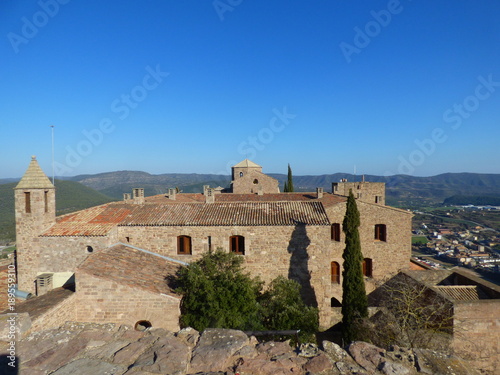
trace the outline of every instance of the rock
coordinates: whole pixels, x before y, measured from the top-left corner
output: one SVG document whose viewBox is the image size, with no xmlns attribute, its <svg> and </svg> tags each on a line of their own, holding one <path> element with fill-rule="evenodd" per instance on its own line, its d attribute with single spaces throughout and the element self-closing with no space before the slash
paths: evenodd
<svg viewBox="0 0 500 375">
<path fill-rule="evenodd" d="M 326 340 L 322 342 L 323 351 L 324 350 L 326 354 L 330 357 L 333 362 L 346 361 L 354 362 L 354 361 L 350 355 L 343 349 L 337 344 Z"/>
<path fill-rule="evenodd" d="M 158 337 L 150 335 L 137 340 L 139 341 L 132 342 L 128 345 L 116 351 L 111 361 L 114 363 L 118 363 L 130 365 L 132 364 L 147 350 L 158 340 Z"/>
<path fill-rule="evenodd" d="M 0 315 L 0 341 L 11 342 L 9 341 L 18 340 L 24 338 L 31 327 L 31 319 L 28 313 L 19 313 L 15 315 L 11 315 L 5 314 Z"/>
<path fill-rule="evenodd" d="M 317 356 L 319 353 L 319 349 L 317 345 L 310 343 L 305 343 L 301 344 L 297 352 L 299 356 L 311 358 Z"/>
<path fill-rule="evenodd" d="M 191 348 L 195 347 L 197 344 L 200 336 L 198 331 L 190 327 L 189 327 L 182 329 L 176 333 L 176 337 L 180 338 L 182 340 Z"/>
<path fill-rule="evenodd" d="M 190 371 L 194 373 L 202 371 L 219 371 L 224 370 L 230 365 L 228 360 L 239 350 L 250 342 L 246 334 L 240 331 L 225 329 L 206 329 L 201 335 L 197 345 L 192 352 L 192 358 L 190 364 Z"/>
<path fill-rule="evenodd" d="M 375 372 L 381 364 L 381 363 L 385 361 L 385 350 L 379 348 L 365 342 L 357 341 L 350 344 L 347 348 L 349 353 L 357 363 L 370 373 Z"/>
<path fill-rule="evenodd" d="M 378 368 L 380 372 L 385 375 L 407 375 L 416 374 L 416 372 L 414 368 L 408 367 L 402 364 L 403 363 L 398 363 L 390 360 L 386 360 L 386 361 L 381 363 Z"/>
<path fill-rule="evenodd" d="M 84 374 L 115 375 L 121 375 L 128 371 L 126 367 L 106 362 L 93 359 L 84 358 L 78 359 L 67 364 L 55 371 L 50 374 L 55 375 L 79 375 Z"/>
<path fill-rule="evenodd" d="M 455 356 L 437 352 L 432 350 L 422 349 L 414 349 L 416 366 L 418 373 L 438 375 L 475 375 L 479 374 L 478 370 L 469 365 L 461 359 Z"/>
<path fill-rule="evenodd" d="M 314 373 L 319 373 L 323 372 L 327 370 L 332 370 L 334 367 L 333 363 L 326 353 L 319 353 L 317 356 L 310 358 L 308 362 L 305 364 L 304 369 L 309 372 Z"/>
<path fill-rule="evenodd" d="M 346 362 L 340 361 L 335 363 L 335 365 L 339 371 L 341 375 L 349 375 L 353 374 L 360 375 L 368 375 L 368 373 L 360 366 L 357 363 L 353 362 Z"/>
</svg>

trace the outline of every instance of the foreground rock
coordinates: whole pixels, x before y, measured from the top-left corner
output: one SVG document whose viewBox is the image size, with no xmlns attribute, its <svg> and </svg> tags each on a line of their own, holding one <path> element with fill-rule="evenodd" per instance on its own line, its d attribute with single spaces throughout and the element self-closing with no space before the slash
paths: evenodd
<svg viewBox="0 0 500 375">
<path fill-rule="evenodd" d="M 260 343 L 253 337 L 248 337 L 241 331 L 218 329 L 208 329 L 200 334 L 192 329 L 185 329 L 175 334 L 161 329 L 154 329 L 140 332 L 126 326 L 73 323 L 68 323 L 61 328 L 34 333 L 17 343 L 16 351 L 17 359 L 20 363 L 20 374 L 33 375 L 51 374 L 58 375 L 83 374 L 112 374 L 116 375 L 153 374 L 189 375 L 193 374 L 256 375 L 307 374 L 311 375 L 374 374 L 396 375 L 412 374 L 473 375 L 478 373 L 459 359 L 430 351 L 420 350 L 413 351 L 397 348 L 387 351 L 363 342 L 352 343 L 345 350 L 332 342 L 324 341 L 321 348 L 308 343 L 295 350 L 286 342 L 270 342 Z M 8 373 L 6 363 L 0 363 L 0 373 Z"/>
</svg>

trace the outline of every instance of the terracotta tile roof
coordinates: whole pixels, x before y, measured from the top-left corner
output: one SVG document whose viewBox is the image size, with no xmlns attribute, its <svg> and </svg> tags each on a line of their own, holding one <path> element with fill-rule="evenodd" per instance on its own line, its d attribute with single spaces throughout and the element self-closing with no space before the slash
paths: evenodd
<svg viewBox="0 0 500 375">
<path fill-rule="evenodd" d="M 161 293 L 180 298 L 167 283 L 166 278 L 175 275 L 182 262 L 177 262 L 156 254 L 147 251 L 123 244 L 116 244 L 116 245 L 91 255 L 77 268 L 77 278 L 80 271 L 97 277 L 115 281 L 120 284 L 126 285 L 133 288 L 140 288 L 155 293 Z"/>
<path fill-rule="evenodd" d="M 457 301 L 470 301 L 484 299 L 490 299 L 477 285 L 455 285 L 453 286 L 435 286 L 434 289 L 447 297 Z"/>
<path fill-rule="evenodd" d="M 315 193 L 290 193 L 257 195 L 253 194 L 216 194 L 216 202 L 211 204 L 205 204 L 205 197 L 201 194 L 177 194 L 176 200 L 171 200 L 163 195 L 158 195 L 147 199 L 145 204 L 136 204 L 128 202 L 114 202 L 72 213 L 57 218 L 56 224 L 43 233 L 41 237 L 78 236 L 106 236 L 116 225 L 127 226 L 161 226 L 176 225 L 199 226 L 214 226 L 237 225 L 246 226 L 259 225 L 294 225 L 298 222 L 310 225 L 330 225 L 329 221 L 324 208 L 345 201 L 345 197 L 328 194 L 317 200 Z"/>
<path fill-rule="evenodd" d="M 242 226 L 263 225 L 294 225 L 299 222 L 310 225 L 329 225 L 330 223 L 323 206 L 320 202 L 303 202 L 291 201 L 289 202 L 234 202 L 205 204 L 201 203 L 181 203 L 174 205 L 142 205 L 135 210 L 133 214 L 123 220 L 119 225 L 124 226 L 175 226 L 179 225 L 186 226 L 225 226 L 238 225 Z"/>
<path fill-rule="evenodd" d="M 136 205 L 121 203 L 111 203 L 94 207 L 62 216 L 57 219 L 57 223 L 40 236 L 103 236 L 107 235 L 109 231 L 119 223 L 126 217 L 132 213 Z"/>
</svg>

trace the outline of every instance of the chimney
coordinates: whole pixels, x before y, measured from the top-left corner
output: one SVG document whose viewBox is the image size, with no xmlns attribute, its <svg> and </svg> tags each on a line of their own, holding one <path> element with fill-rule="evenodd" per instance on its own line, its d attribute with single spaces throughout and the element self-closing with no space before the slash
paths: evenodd
<svg viewBox="0 0 500 375">
<path fill-rule="evenodd" d="M 264 194 L 262 185 L 260 185 L 258 186 L 257 195 L 262 195 Z"/>
<path fill-rule="evenodd" d="M 136 204 L 143 204 L 145 200 L 144 195 L 144 188 L 134 188 L 132 193 L 133 201 Z"/>
<path fill-rule="evenodd" d="M 169 188 L 168 191 L 168 198 L 171 200 L 176 200 L 176 194 L 177 190 L 174 188 Z"/>
<path fill-rule="evenodd" d="M 207 190 L 211 187 L 208 185 L 203 185 L 203 195 L 207 196 L 205 195 L 207 195 Z"/>
<path fill-rule="evenodd" d="M 208 188 L 207 187 L 205 196 L 206 198 L 206 203 L 214 203 L 215 201 L 214 189 L 212 188 Z"/>
<path fill-rule="evenodd" d="M 319 199 L 323 198 L 323 188 L 321 187 L 317 187 L 316 189 L 317 195 L 317 199 Z"/>
</svg>

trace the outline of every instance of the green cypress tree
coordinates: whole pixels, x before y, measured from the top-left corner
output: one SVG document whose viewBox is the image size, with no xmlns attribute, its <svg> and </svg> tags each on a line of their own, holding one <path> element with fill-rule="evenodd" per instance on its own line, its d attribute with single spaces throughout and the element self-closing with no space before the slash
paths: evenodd
<svg viewBox="0 0 500 375">
<path fill-rule="evenodd" d="M 294 192 L 293 180 L 291 166 L 290 168 L 290 164 L 288 164 L 288 177 L 286 187 L 287 188 L 286 192 Z"/>
<path fill-rule="evenodd" d="M 345 344 L 362 339 L 362 335 L 361 324 L 362 320 L 368 316 L 368 305 L 362 268 L 362 263 L 363 259 L 359 234 L 360 217 L 356 202 L 351 190 L 347 202 L 346 212 L 343 223 L 343 230 L 345 234 L 345 248 L 343 254 L 343 270 L 342 274 L 343 278 L 342 285 L 343 292 L 342 301 L 342 336 Z"/>
<path fill-rule="evenodd" d="M 284 192 L 288 192 L 288 188 L 287 181 L 285 181 L 284 184 L 284 191 L 283 189 Z"/>
</svg>

